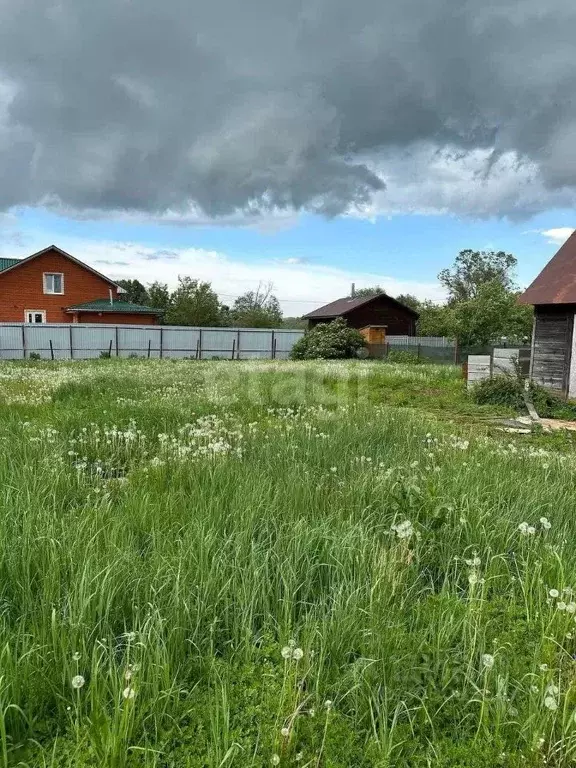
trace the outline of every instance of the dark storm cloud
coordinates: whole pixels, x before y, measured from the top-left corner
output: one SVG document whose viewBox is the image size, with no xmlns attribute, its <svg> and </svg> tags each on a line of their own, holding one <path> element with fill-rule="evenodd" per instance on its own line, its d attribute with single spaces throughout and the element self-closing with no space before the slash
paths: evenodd
<svg viewBox="0 0 576 768">
<path fill-rule="evenodd" d="M 251 216 L 263 210 L 304 209 L 336 214 L 355 205 L 369 205 L 375 194 L 385 207 L 388 195 L 401 200 L 404 184 L 418 198 L 417 178 L 438 172 L 420 161 L 426 152 L 443 152 L 457 163 L 482 149 L 484 161 L 475 181 L 481 184 L 506 160 L 508 193 L 501 212 L 523 212 L 523 196 L 513 191 L 515 174 L 536 184 L 539 194 L 526 208 L 527 213 L 559 200 L 571 200 L 576 181 L 576 69 L 573 64 L 576 8 L 572 0 L 552 0 L 546 4 L 532 0 L 355 0 L 271 0 L 191 2 L 187 0 L 6 0 L 0 6 L 0 210 L 19 204 L 57 205 L 80 211 L 136 211 L 177 216 L 191 210 L 224 217 L 240 210 Z M 480 213 L 493 207 L 474 196 L 465 213 Z M 396 157 L 410 158 L 414 149 L 415 166 Z M 447 183 L 441 172 L 437 184 Z"/>
</svg>

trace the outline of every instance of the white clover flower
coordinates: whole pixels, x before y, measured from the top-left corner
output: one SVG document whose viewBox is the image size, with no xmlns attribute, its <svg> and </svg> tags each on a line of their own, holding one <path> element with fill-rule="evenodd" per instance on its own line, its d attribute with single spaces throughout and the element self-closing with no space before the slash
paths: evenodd
<svg viewBox="0 0 576 768">
<path fill-rule="evenodd" d="M 332 700 L 328 699 L 324 702 L 325 709 L 329 710 L 332 708 L 333 704 Z"/>
<path fill-rule="evenodd" d="M 79 652 L 75 652 L 72 657 L 74 661 L 78 661 L 81 659 L 81 655 Z"/>
<path fill-rule="evenodd" d="M 81 689 L 84 686 L 85 682 L 85 678 L 81 675 L 77 675 L 72 678 L 72 679 L 71 683 L 73 688 L 79 690 L 77 689 Z"/>
<path fill-rule="evenodd" d="M 124 689 L 122 694 L 124 699 L 129 700 L 130 700 L 134 699 L 135 695 L 135 690 L 131 687 L 129 686 Z"/>
<path fill-rule="evenodd" d="M 483 666 L 487 669 L 491 669 L 494 665 L 495 661 L 494 656 L 490 654 L 483 654 L 482 657 L 482 662 Z"/>
<path fill-rule="evenodd" d="M 541 524 L 543 529 L 545 530 L 549 530 L 551 528 L 551 524 L 549 520 L 545 517 L 541 517 L 539 520 L 540 524 Z"/>
<path fill-rule="evenodd" d="M 559 597 L 559 591 L 556 589 L 550 589 L 549 592 L 550 597 L 554 598 L 554 599 Z"/>
<path fill-rule="evenodd" d="M 289 737 L 290 733 L 290 729 L 287 727 L 283 727 L 281 730 L 281 735 L 286 738 L 287 737 Z"/>
<path fill-rule="evenodd" d="M 396 533 L 396 536 L 400 539 L 409 539 L 415 532 L 412 523 L 408 520 L 403 521 L 403 522 L 392 525 L 391 530 Z"/>
<path fill-rule="evenodd" d="M 539 666 L 539 670 L 542 672 L 548 671 L 548 665 L 545 663 L 544 663 Z"/>
<path fill-rule="evenodd" d="M 558 704 L 556 700 L 553 696 L 546 696 L 544 700 L 544 706 L 551 711 L 554 711 L 558 709 Z"/>
</svg>

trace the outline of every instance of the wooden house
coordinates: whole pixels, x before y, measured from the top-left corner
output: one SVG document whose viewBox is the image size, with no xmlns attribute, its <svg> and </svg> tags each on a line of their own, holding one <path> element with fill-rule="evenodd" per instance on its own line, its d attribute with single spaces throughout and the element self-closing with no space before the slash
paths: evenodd
<svg viewBox="0 0 576 768">
<path fill-rule="evenodd" d="M 371 297 L 347 297 L 336 300 L 305 315 L 310 329 L 319 324 L 329 322 L 340 317 L 346 320 L 348 325 L 361 331 L 365 330 L 364 335 L 370 332 L 370 328 L 374 329 L 372 335 L 381 336 L 383 332 L 375 330 L 385 328 L 385 335 L 405 335 L 412 336 L 416 335 L 416 324 L 419 313 L 386 294 L 382 293 Z"/>
<path fill-rule="evenodd" d="M 534 382 L 570 397 L 576 397 L 576 340 L 574 332 L 574 320 L 576 312 L 576 231 L 564 244 L 518 300 L 522 303 L 534 305 L 535 313 L 530 370 L 531 377 Z"/>
</svg>

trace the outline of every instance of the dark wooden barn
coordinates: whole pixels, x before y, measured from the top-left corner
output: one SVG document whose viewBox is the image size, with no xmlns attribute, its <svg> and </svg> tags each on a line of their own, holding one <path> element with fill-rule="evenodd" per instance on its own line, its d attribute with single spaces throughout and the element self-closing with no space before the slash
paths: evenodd
<svg viewBox="0 0 576 768">
<path fill-rule="evenodd" d="M 576 353 L 574 349 L 574 319 L 576 311 L 576 231 L 565 243 L 518 300 L 522 303 L 534 305 L 535 313 L 530 372 L 534 382 L 572 397 L 576 397 Z"/>
<path fill-rule="evenodd" d="M 416 322 L 419 314 L 414 310 L 391 297 L 385 294 L 379 294 L 371 297 L 348 297 L 339 299 L 315 310 L 304 316 L 308 321 L 309 329 L 321 323 L 326 323 L 340 317 L 344 318 L 350 326 L 359 330 L 371 326 L 385 326 L 386 335 L 403 335 L 414 336 L 416 332 Z"/>
</svg>

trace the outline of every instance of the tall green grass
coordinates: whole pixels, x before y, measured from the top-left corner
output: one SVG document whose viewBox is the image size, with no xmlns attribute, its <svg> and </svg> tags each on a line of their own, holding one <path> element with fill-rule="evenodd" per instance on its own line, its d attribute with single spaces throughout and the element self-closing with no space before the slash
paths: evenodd
<svg viewBox="0 0 576 768">
<path fill-rule="evenodd" d="M 0 766 L 114 767 L 285 766 L 571 766 L 576 750 L 576 557 L 574 547 L 574 455 L 483 436 L 415 411 L 380 405 L 385 387 L 456 392 L 462 386 L 456 369 L 365 364 L 275 364 L 113 361 L 4 367 L 0 437 Z"/>
</svg>

